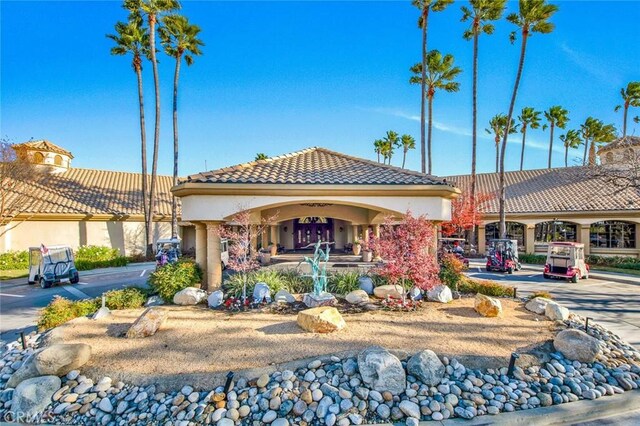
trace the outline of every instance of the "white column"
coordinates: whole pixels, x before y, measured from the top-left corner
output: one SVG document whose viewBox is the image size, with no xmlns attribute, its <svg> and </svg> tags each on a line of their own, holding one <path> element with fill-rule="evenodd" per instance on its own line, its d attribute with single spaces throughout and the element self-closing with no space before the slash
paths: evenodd
<svg viewBox="0 0 640 426">
<path fill-rule="evenodd" d="M 207 226 L 203 223 L 196 223 L 195 225 L 196 239 L 195 244 L 196 258 L 196 262 L 202 270 L 203 274 L 203 287 L 206 287 L 207 277 L 206 270 L 207 272 Z"/>
<path fill-rule="evenodd" d="M 207 290 L 211 292 L 220 289 L 222 284 L 222 266 L 220 240 L 220 234 L 219 234 L 221 222 L 206 222 L 207 246 L 207 270 L 206 274 Z"/>
</svg>

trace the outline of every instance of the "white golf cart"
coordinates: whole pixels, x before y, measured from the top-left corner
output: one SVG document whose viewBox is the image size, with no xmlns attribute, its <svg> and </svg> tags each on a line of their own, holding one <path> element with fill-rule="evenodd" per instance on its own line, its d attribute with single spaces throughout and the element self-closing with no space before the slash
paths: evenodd
<svg viewBox="0 0 640 426">
<path fill-rule="evenodd" d="M 29 247 L 29 270 L 28 283 L 31 284 L 39 283 L 42 288 L 50 288 L 53 284 L 64 283 L 70 283 L 75 284 L 79 282 L 79 275 L 74 262 L 73 251 L 69 246 L 61 245 L 45 247 L 43 244 L 41 247 Z"/>
<path fill-rule="evenodd" d="M 178 238 L 171 238 L 167 239 L 159 239 L 156 243 L 156 267 L 158 268 L 167 264 L 176 262 L 181 255 L 181 240 Z M 226 238 L 222 238 L 220 244 L 222 267 L 223 271 L 227 267 L 229 260 L 229 242 Z"/>
<path fill-rule="evenodd" d="M 588 279 L 589 275 L 589 265 L 585 263 L 584 244 L 572 242 L 550 242 L 548 246 L 547 258 L 543 274 L 544 279 L 556 278 L 569 280 L 574 283 L 578 283 L 582 279 Z"/>
</svg>

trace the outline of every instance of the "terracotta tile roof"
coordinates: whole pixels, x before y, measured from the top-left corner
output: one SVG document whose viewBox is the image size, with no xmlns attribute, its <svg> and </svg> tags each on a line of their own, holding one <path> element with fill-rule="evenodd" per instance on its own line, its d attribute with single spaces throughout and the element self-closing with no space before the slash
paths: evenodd
<svg viewBox="0 0 640 426">
<path fill-rule="evenodd" d="M 636 136 L 627 136 L 624 138 L 620 138 L 601 147 L 598 151 L 599 154 L 608 151 L 612 149 L 620 148 L 624 148 L 634 146 L 640 146 L 640 137 Z"/>
<path fill-rule="evenodd" d="M 640 210 L 640 190 L 629 188 L 619 191 L 615 190 L 607 180 L 589 171 L 589 167 L 573 167 L 505 172 L 506 185 L 506 205 L 507 213 L 557 212 L 576 211 L 607 211 Z M 479 193 L 497 193 L 499 186 L 499 174 L 495 173 L 477 174 L 477 185 Z M 468 188 L 471 180 L 469 174 L 459 176 L 450 176 L 445 179 L 463 189 Z M 497 196 L 483 205 L 482 210 L 487 213 L 499 213 Z"/>
<path fill-rule="evenodd" d="M 434 185 L 447 184 L 442 180 L 436 177 L 405 169 L 351 156 L 317 147 L 313 147 L 288 154 L 192 175 L 181 182 L 218 183 L 275 184 L 325 184 L 348 185 Z"/>
<path fill-rule="evenodd" d="M 88 169 L 73 168 L 64 172 L 52 174 L 43 174 L 38 181 L 29 183 L 27 187 L 22 187 L 21 192 L 29 194 L 30 202 L 25 203 L 29 206 L 24 213 L 35 214 L 98 214 L 121 215 L 143 215 L 141 188 L 141 174 L 133 173 Z M 162 215 L 171 215 L 171 192 L 172 180 L 171 176 L 158 176 L 157 198 L 155 214 Z"/>
<path fill-rule="evenodd" d="M 52 152 L 68 156 L 71 158 L 74 158 L 72 154 L 68 151 L 56 145 L 49 141 L 45 140 L 37 140 L 14 145 L 14 149 L 40 150 L 43 151 Z"/>
</svg>

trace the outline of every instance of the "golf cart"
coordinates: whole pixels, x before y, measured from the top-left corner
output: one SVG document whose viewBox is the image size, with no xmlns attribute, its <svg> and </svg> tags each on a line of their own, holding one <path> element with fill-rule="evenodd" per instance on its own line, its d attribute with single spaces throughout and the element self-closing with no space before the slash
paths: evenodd
<svg viewBox="0 0 640 426">
<path fill-rule="evenodd" d="M 46 247 L 43 244 L 39 247 L 29 247 L 29 270 L 28 283 L 31 284 L 39 283 L 42 288 L 50 288 L 53 284 L 62 283 L 70 283 L 75 284 L 79 282 L 79 275 L 74 262 L 73 252 L 69 246 L 62 245 Z"/>
<path fill-rule="evenodd" d="M 452 254 L 458 258 L 464 265 L 467 269 L 469 266 L 469 259 L 464 256 L 464 249 L 466 242 L 464 238 L 438 238 L 438 259 L 440 260 L 441 256 L 448 253 Z"/>
<path fill-rule="evenodd" d="M 547 256 L 543 276 L 545 279 L 554 278 L 567 279 L 576 284 L 581 279 L 588 279 L 589 273 L 589 265 L 585 263 L 584 250 L 584 244 L 571 242 L 551 242 L 548 246 Z"/>
<path fill-rule="evenodd" d="M 491 239 L 488 243 L 488 252 L 486 266 L 486 271 L 494 271 L 505 272 L 512 274 L 513 272 L 521 269 L 521 264 L 519 263 L 518 250 L 518 245 L 517 240 L 503 239 Z"/>
<path fill-rule="evenodd" d="M 166 239 L 158 239 L 156 242 L 156 269 L 167 264 L 175 263 L 181 255 L 181 242 L 179 238 L 170 238 Z"/>
</svg>

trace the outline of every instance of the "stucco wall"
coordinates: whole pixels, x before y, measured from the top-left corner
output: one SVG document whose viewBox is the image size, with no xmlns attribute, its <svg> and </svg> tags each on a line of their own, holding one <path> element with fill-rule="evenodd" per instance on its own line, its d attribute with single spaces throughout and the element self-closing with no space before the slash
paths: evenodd
<svg viewBox="0 0 640 426">
<path fill-rule="evenodd" d="M 142 222 L 104 221 L 30 221 L 19 224 L 0 238 L 0 251 L 23 250 L 42 244 L 48 245 L 67 244 L 74 249 L 82 245 L 94 245 L 107 246 L 118 249 L 124 255 L 130 255 L 144 250 L 144 227 Z M 166 222 L 154 223 L 153 236 L 154 241 L 160 238 L 170 238 L 170 223 Z"/>
</svg>

